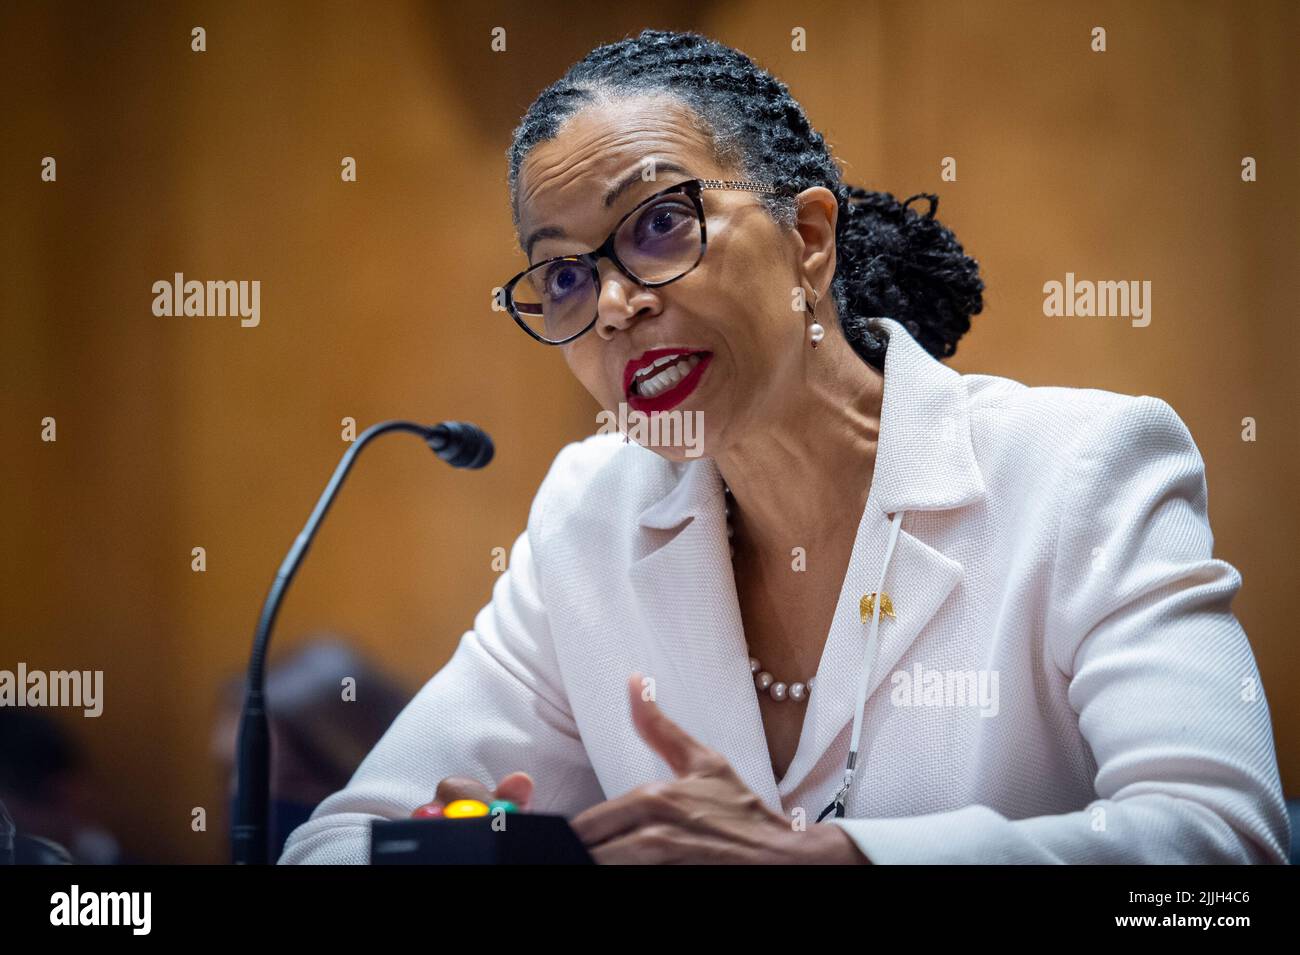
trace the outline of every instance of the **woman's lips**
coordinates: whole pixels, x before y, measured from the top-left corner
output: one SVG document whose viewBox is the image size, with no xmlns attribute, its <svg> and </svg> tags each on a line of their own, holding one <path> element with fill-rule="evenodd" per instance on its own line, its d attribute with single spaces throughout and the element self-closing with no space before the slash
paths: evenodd
<svg viewBox="0 0 1300 955">
<path fill-rule="evenodd" d="M 652 397 L 642 396 L 631 391 L 631 372 L 626 376 L 628 380 L 625 386 L 628 404 L 631 409 L 646 414 L 667 410 L 683 402 L 697 387 L 712 358 L 712 352 L 692 352 L 700 358 L 695 367 L 678 382 L 667 390 Z M 654 356 L 648 353 L 647 357 L 653 359 Z"/>
<path fill-rule="evenodd" d="M 644 371 L 659 363 L 661 367 L 697 355 L 706 354 L 705 350 L 684 346 L 661 347 L 648 350 L 637 358 L 630 360 L 626 363 L 622 382 L 625 396 L 633 394 L 632 383 L 638 372 Z M 672 358 L 672 362 L 665 361 Z"/>
</svg>

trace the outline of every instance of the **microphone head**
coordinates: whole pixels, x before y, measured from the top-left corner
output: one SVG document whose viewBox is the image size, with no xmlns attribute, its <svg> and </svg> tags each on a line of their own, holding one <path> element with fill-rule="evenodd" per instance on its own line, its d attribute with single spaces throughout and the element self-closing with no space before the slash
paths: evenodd
<svg viewBox="0 0 1300 955">
<path fill-rule="evenodd" d="M 428 439 L 428 444 L 440 458 L 456 468 L 477 469 L 486 466 L 494 457 L 494 445 L 488 434 L 476 426 L 466 422 L 444 422 L 434 426 Z"/>
</svg>

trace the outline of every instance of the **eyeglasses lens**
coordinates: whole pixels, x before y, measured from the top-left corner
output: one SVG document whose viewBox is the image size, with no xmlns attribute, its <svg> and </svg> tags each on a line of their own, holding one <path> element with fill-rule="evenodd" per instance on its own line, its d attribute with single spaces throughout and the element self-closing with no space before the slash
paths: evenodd
<svg viewBox="0 0 1300 955">
<path fill-rule="evenodd" d="M 699 216 L 689 196 L 672 194 L 648 204 L 624 221 L 615 236 L 614 247 L 621 262 L 641 283 L 656 284 L 670 281 L 690 270 L 699 260 L 702 249 Z M 541 264 L 524 275 L 515 286 L 512 295 L 516 314 L 539 336 L 548 341 L 562 341 L 578 333 L 591 323 L 597 312 L 598 283 L 591 267 L 583 259 L 575 258 Z"/>
</svg>

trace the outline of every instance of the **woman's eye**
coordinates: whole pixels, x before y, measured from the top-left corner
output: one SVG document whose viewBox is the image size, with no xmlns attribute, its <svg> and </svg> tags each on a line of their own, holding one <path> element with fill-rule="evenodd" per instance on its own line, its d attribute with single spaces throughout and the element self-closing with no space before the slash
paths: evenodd
<svg viewBox="0 0 1300 955">
<path fill-rule="evenodd" d="M 659 204 L 646 211 L 637 222 L 636 239 L 639 244 L 652 243 L 672 235 L 683 227 L 686 223 L 695 219 L 693 210 L 685 208 L 678 202 L 669 202 Z"/>
<path fill-rule="evenodd" d="M 559 299 L 570 293 L 579 281 L 579 276 L 572 265 L 558 265 L 550 271 L 546 285 L 548 296 L 554 300 Z"/>
</svg>

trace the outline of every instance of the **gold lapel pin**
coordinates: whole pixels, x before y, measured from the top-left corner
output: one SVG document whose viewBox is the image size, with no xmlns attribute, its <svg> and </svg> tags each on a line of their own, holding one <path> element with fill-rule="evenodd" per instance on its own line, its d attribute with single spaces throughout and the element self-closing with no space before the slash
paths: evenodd
<svg viewBox="0 0 1300 955">
<path fill-rule="evenodd" d="M 862 596 L 860 603 L 860 613 L 862 622 L 867 623 L 872 617 L 875 610 L 875 592 Z M 881 592 L 881 615 L 896 619 L 891 598 L 887 592 Z"/>
</svg>

